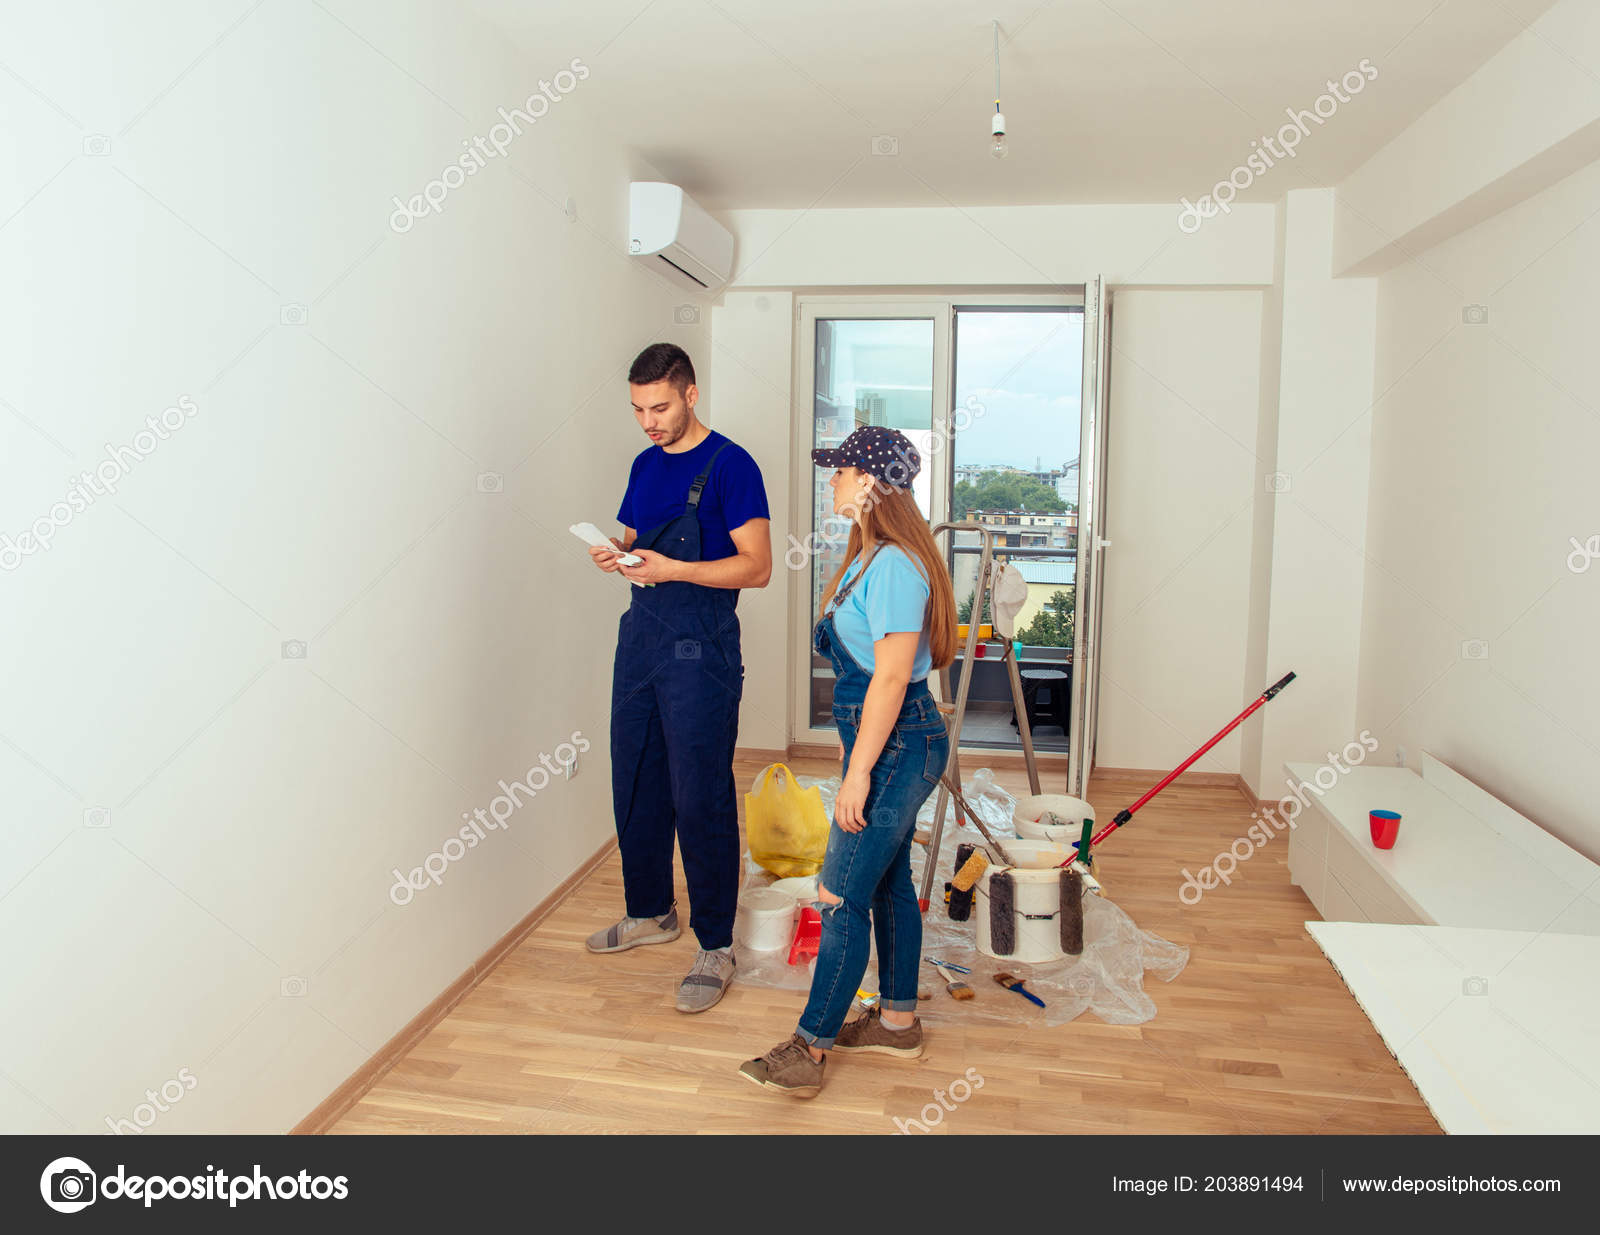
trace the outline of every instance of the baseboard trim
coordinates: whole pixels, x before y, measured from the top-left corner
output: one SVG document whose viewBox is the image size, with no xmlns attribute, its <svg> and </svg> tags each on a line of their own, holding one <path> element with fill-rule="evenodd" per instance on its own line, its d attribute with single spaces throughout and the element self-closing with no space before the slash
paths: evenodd
<svg viewBox="0 0 1600 1235">
<path fill-rule="evenodd" d="M 1013 770 L 1023 770 L 1027 766 L 1023 754 L 979 748 L 961 748 L 961 759 L 968 764 Z M 837 747 L 817 744 L 798 743 L 790 746 L 787 752 L 778 754 L 778 758 L 813 758 L 833 760 L 837 759 Z M 1067 768 L 1067 755 L 1036 752 L 1037 767 L 1042 771 L 1058 771 L 1064 773 Z"/>
<path fill-rule="evenodd" d="M 780 763 L 793 756 L 794 748 L 788 750 L 760 748 L 736 748 L 734 755 L 735 759 L 745 759 L 761 762 L 765 764 Z"/>
<path fill-rule="evenodd" d="M 1026 760 L 1021 752 L 998 751 L 982 748 L 964 748 L 959 752 L 964 764 L 1014 770 L 1026 770 Z M 1062 753 L 1035 752 L 1036 766 L 1040 772 L 1050 771 L 1065 774 L 1068 766 L 1068 756 Z"/>
<path fill-rule="evenodd" d="M 1241 775 L 1236 773 L 1201 771 L 1189 770 L 1180 775 L 1174 783 L 1197 787 L 1221 787 L 1238 789 L 1248 800 L 1254 800 Z M 1122 779 L 1146 781 L 1152 786 L 1167 775 L 1170 769 L 1146 769 L 1103 767 L 1097 766 L 1092 769 L 1091 778 Z"/>
<path fill-rule="evenodd" d="M 812 743 L 793 743 L 784 751 L 748 748 L 736 749 L 736 757 L 771 763 L 800 758 L 837 759 L 837 747 Z M 1257 802 L 1241 774 L 1237 773 L 1188 770 L 1173 783 L 1194 787 L 1233 788 L 1255 806 L 1267 805 Z M 980 748 L 962 748 L 961 755 L 964 764 L 1010 770 L 1026 770 L 1026 761 L 1021 752 L 997 751 Z M 1091 772 L 1091 780 L 1128 780 L 1153 785 L 1165 776 L 1170 769 L 1151 769 L 1103 767 L 1095 766 Z M 1069 757 L 1065 754 L 1036 752 L 1036 764 L 1041 773 L 1052 772 L 1066 773 Z"/>
<path fill-rule="evenodd" d="M 359 1102 L 376 1083 L 481 982 L 513 950 L 612 854 L 618 844 L 614 836 L 502 937 L 310 1113 L 290 1130 L 290 1135 L 322 1135 Z"/>
</svg>

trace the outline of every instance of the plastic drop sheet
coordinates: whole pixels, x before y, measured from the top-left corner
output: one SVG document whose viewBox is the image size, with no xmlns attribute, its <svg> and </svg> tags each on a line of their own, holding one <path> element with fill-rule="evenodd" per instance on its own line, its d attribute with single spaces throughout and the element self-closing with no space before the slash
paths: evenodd
<svg viewBox="0 0 1600 1235">
<path fill-rule="evenodd" d="M 1069 1022 L 1088 1011 L 1107 1024 L 1138 1024 L 1154 1018 L 1157 1009 L 1145 990 L 1146 975 L 1170 982 L 1186 967 L 1190 950 L 1141 929 L 1111 898 L 1084 894 L 1084 950 L 1081 955 L 1039 965 L 988 957 L 976 948 L 976 920 L 950 921 L 942 900 L 944 883 L 953 878 L 955 849 L 962 843 L 984 844 L 982 836 L 972 825 L 957 827 L 953 802 L 948 804 L 931 906 L 924 918 L 922 955 L 966 966 L 973 972 L 960 977 L 975 991 L 975 998 L 957 1001 L 948 995 L 940 972 L 924 962 L 919 986 L 931 996 L 919 1003 L 919 1014 L 930 1027 L 976 1020 L 1055 1026 Z M 814 962 L 790 967 L 787 947 L 774 952 L 754 952 L 736 942 L 737 983 L 807 992 Z M 1015 834 L 1011 819 L 1016 799 L 996 783 L 989 768 L 964 777 L 963 792 L 988 829 L 1002 840 Z M 1046 1004 L 1043 1009 L 992 981 L 999 971 L 1014 974 Z M 796 777 L 801 786 L 818 785 L 830 820 L 839 778 Z M 772 876 L 745 856 L 742 891 L 771 884 Z M 931 830 L 938 794 L 936 789 L 919 812 L 917 828 L 925 836 Z M 912 877 L 919 887 L 926 847 L 914 846 Z M 871 957 L 861 989 L 877 991 L 876 960 Z"/>
</svg>

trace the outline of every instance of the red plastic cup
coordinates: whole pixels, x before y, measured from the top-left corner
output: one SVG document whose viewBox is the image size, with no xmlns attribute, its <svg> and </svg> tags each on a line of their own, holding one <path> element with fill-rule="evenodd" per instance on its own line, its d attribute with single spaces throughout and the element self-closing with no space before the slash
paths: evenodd
<svg viewBox="0 0 1600 1235">
<path fill-rule="evenodd" d="M 1390 810 L 1371 810 L 1369 814 L 1369 824 L 1371 839 L 1374 846 L 1381 849 L 1391 849 L 1394 845 L 1398 834 L 1401 818 L 1400 813 Z"/>
</svg>

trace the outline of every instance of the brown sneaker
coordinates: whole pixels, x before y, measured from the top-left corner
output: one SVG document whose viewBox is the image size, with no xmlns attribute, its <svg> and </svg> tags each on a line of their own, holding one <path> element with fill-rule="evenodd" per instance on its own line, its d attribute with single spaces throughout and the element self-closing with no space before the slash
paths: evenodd
<svg viewBox="0 0 1600 1235">
<path fill-rule="evenodd" d="M 875 1005 L 862 1016 L 845 1024 L 836 1039 L 833 1049 L 842 1053 L 878 1053 L 909 1059 L 922 1057 L 924 1044 L 922 1025 L 918 1017 L 909 1028 L 899 1031 L 883 1027 L 881 1020 L 881 1009 Z"/>
<path fill-rule="evenodd" d="M 797 1033 L 759 1058 L 750 1060 L 741 1065 L 739 1072 L 752 1082 L 772 1090 L 797 1097 L 811 1098 L 817 1095 L 822 1085 L 826 1059 L 819 1061 L 814 1060 L 804 1039 Z"/>
</svg>

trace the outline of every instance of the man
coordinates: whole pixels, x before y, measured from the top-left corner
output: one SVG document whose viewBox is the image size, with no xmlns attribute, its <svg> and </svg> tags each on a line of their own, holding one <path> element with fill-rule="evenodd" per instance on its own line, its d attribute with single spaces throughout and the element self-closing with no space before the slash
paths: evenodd
<svg viewBox="0 0 1600 1235">
<path fill-rule="evenodd" d="M 700 1013 L 718 1002 L 733 977 L 732 934 L 739 878 L 739 840 L 732 760 L 744 677 L 736 605 L 739 588 L 766 586 L 771 574 L 770 518 L 760 471 L 749 453 L 696 419 L 698 395 L 692 362 L 680 347 L 658 342 L 634 360 L 628 379 L 635 418 L 653 444 L 636 457 L 618 514 L 625 536 L 612 544 L 644 560 L 624 567 L 611 549 L 591 548 L 596 566 L 650 587 L 630 587 L 630 607 L 622 616 L 614 668 L 611 728 L 614 812 L 623 864 L 627 917 L 587 939 L 589 950 L 606 953 L 675 940 L 681 932 L 673 893 L 672 844 L 677 834 L 699 954 L 677 991 L 677 1010 Z"/>
</svg>

